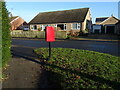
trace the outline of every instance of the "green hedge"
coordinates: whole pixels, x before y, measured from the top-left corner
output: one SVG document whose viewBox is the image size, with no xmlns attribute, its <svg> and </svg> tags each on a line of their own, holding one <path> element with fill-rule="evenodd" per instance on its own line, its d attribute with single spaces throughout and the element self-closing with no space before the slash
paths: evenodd
<svg viewBox="0 0 120 90">
<path fill-rule="evenodd" d="M 58 48 L 52 48 L 52 55 L 51 60 L 49 60 L 44 63 L 44 67 L 49 73 L 48 79 L 50 83 L 53 83 L 54 87 L 59 88 L 66 89 L 70 89 L 74 88 L 75 89 L 86 88 L 90 88 L 99 89 L 103 88 L 118 89 L 120 84 L 120 78 L 119 74 L 120 70 L 120 66 L 119 57 L 117 57 L 107 54 L 100 53 L 92 51 L 81 50 L 77 49 Z M 48 57 L 48 48 L 40 48 L 34 50 L 35 52 L 39 57 L 40 59 L 45 61 Z"/>
<path fill-rule="evenodd" d="M 19 37 L 32 38 L 45 38 L 45 32 L 43 31 L 23 31 L 17 30 L 19 31 L 15 30 L 17 31 L 12 31 L 11 34 L 12 37 Z M 67 37 L 67 32 L 65 31 L 56 31 L 55 34 L 55 38 L 66 39 Z"/>
<path fill-rule="evenodd" d="M 2 65 L 2 9 L 1 6 L 2 8 L 2 3 L 0 1 L 0 68 Z M 1 73 L 1 69 L 0 71 Z"/>
<path fill-rule="evenodd" d="M 6 63 L 7 63 L 11 56 L 10 50 L 11 44 L 10 32 L 9 28 L 10 28 L 9 22 L 8 11 L 7 11 L 5 2 L 1 2 L 2 4 L 2 64 L 4 67 Z"/>
</svg>

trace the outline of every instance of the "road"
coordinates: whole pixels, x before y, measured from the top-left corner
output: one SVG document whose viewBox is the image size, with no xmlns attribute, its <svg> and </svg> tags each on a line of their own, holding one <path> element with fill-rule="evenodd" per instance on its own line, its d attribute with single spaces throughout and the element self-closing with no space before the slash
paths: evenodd
<svg viewBox="0 0 120 90">
<path fill-rule="evenodd" d="M 115 56 L 119 56 L 120 54 L 119 48 L 118 47 L 120 46 L 117 41 L 99 41 L 83 40 L 58 40 L 56 41 L 51 43 L 51 46 L 55 48 L 59 47 L 66 48 L 72 48 L 85 50 L 96 51 L 98 52 L 110 54 Z M 48 47 L 48 42 L 44 41 L 46 40 L 40 39 L 12 39 L 12 44 L 14 48 L 14 50 L 16 50 L 20 52 L 21 53 L 26 52 L 26 53 L 28 52 L 29 54 L 29 51 L 22 51 L 24 50 L 26 49 L 20 50 L 20 49 L 24 48 L 28 48 L 28 47 L 33 49 L 35 48 Z M 15 48 L 16 47 L 18 48 Z"/>
</svg>

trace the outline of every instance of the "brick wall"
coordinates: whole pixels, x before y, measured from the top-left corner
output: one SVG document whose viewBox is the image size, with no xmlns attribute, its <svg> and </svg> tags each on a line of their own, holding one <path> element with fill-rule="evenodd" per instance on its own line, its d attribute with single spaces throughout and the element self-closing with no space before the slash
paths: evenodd
<svg viewBox="0 0 120 90">
<path fill-rule="evenodd" d="M 20 17 L 18 17 L 10 23 L 11 27 L 11 30 L 15 30 L 24 23 L 24 20 Z"/>
</svg>

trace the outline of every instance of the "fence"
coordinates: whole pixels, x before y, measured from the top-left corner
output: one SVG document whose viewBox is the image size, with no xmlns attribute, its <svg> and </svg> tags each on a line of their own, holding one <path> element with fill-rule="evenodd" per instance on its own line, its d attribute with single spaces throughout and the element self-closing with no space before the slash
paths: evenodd
<svg viewBox="0 0 120 90">
<path fill-rule="evenodd" d="M 11 36 L 14 37 L 18 37 L 31 38 L 45 38 L 45 31 L 25 31 L 17 30 L 19 31 L 15 30 L 17 31 L 11 31 Z M 55 38 L 62 39 L 68 38 L 67 37 L 67 31 L 55 31 Z"/>
</svg>

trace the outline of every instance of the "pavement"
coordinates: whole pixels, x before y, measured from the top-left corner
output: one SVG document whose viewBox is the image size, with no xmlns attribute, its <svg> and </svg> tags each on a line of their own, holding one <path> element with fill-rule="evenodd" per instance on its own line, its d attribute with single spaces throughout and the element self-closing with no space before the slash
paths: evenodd
<svg viewBox="0 0 120 90">
<path fill-rule="evenodd" d="M 25 48 L 24 46 L 24 48 L 20 48 L 18 45 L 18 47 L 14 49 L 14 45 L 12 48 L 12 55 L 13 55 L 11 60 L 9 61 L 8 66 L 6 69 L 3 69 L 3 73 L 8 77 L 4 80 L 3 81 L 2 87 L 3 89 L 10 88 L 16 89 L 19 88 L 46 88 L 48 87 L 47 82 L 47 78 L 45 70 L 42 67 L 42 62 L 41 64 L 40 59 L 37 58 L 33 52 L 33 48 L 28 48 L 30 47 Z M 22 51 L 23 51 L 23 53 L 18 53 Z"/>
</svg>

